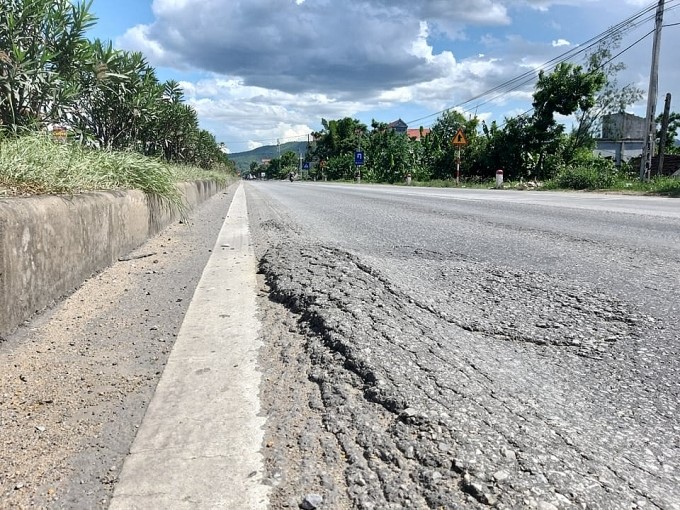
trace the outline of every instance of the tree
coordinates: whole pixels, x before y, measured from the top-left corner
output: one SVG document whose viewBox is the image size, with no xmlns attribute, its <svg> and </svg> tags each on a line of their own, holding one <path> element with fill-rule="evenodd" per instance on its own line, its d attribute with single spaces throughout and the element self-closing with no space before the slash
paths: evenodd
<svg viewBox="0 0 680 510">
<path fill-rule="evenodd" d="M 94 40 L 89 47 L 88 59 L 80 69 L 78 86 L 80 94 L 68 114 L 69 123 L 85 143 L 101 148 L 110 149 L 123 149 L 134 148 L 137 143 L 143 143 L 142 139 L 149 126 L 155 122 L 157 117 L 157 110 L 161 97 L 161 90 L 153 68 L 149 66 L 141 53 L 131 53 L 113 49 L 112 44 Z M 140 147 L 140 152 L 145 152 L 144 147 Z"/>
<path fill-rule="evenodd" d="M 532 105 L 534 109 L 533 119 L 535 128 L 542 131 L 553 129 L 555 125 L 554 114 L 570 115 L 579 109 L 588 110 L 595 105 L 595 93 L 604 86 L 606 79 L 601 71 L 583 72 L 581 67 L 565 62 L 559 64 L 551 74 L 547 74 L 543 71 L 539 71 L 539 78 L 535 88 Z"/>
<path fill-rule="evenodd" d="M 72 2 L 68 0 L 3 0 L 0 16 L 0 130 L 16 133 L 29 129 L 39 128 L 64 119 L 66 109 L 71 105 L 79 91 L 72 78 L 82 66 L 88 55 L 88 42 L 85 36 L 86 31 L 94 25 L 95 19 L 89 12 L 91 2 Z"/>
<path fill-rule="evenodd" d="M 533 98 L 533 104 L 534 112 L 531 118 L 531 135 L 530 139 L 532 152 L 538 153 L 538 159 L 534 169 L 537 178 L 547 178 L 551 177 L 544 167 L 545 155 L 549 152 L 555 152 L 562 141 L 561 137 L 564 131 L 564 126 L 556 122 L 554 118 L 555 113 L 565 116 L 571 115 L 578 110 L 587 111 L 595 105 L 596 100 L 595 95 L 606 83 L 606 77 L 602 71 L 583 71 L 581 67 L 565 62 L 559 64 L 550 75 L 540 71 Z"/>
<path fill-rule="evenodd" d="M 280 158 L 274 158 L 270 160 L 266 172 L 268 176 L 280 179 L 284 179 L 288 177 L 291 172 L 296 173 L 299 167 L 299 160 L 298 155 L 294 152 L 289 150 L 282 154 Z"/>
<path fill-rule="evenodd" d="M 593 53 L 589 54 L 587 72 L 602 72 L 605 77 L 605 84 L 598 92 L 594 106 L 587 109 L 579 109 L 576 113 L 577 126 L 571 135 L 570 145 L 573 153 L 581 148 L 591 148 L 593 144 L 593 138 L 601 126 L 602 119 L 605 115 L 624 112 L 626 108 L 640 100 L 645 92 L 633 84 L 628 84 L 619 89 L 616 75 L 627 67 L 623 62 L 613 63 L 612 52 L 620 46 L 621 34 L 616 34 L 599 44 Z"/>
<path fill-rule="evenodd" d="M 339 120 L 330 120 L 322 119 L 323 130 L 312 134 L 316 141 L 315 156 L 326 160 L 342 154 L 353 153 L 355 149 L 359 147 L 367 131 L 367 127 L 357 119 L 347 117 Z"/>
<path fill-rule="evenodd" d="M 413 155 L 412 142 L 406 135 L 396 132 L 385 123 L 380 123 L 374 120 L 366 144 L 366 167 L 363 174 L 367 179 L 379 182 L 387 182 L 392 183 L 402 181 L 413 166 Z"/>
<path fill-rule="evenodd" d="M 249 172 L 252 176 L 257 177 L 259 176 L 260 168 L 261 165 L 256 161 L 252 161 L 249 166 Z"/>
<path fill-rule="evenodd" d="M 324 173 L 331 179 L 352 179 L 354 175 L 354 151 L 360 147 L 365 146 L 367 127 L 358 120 L 347 117 L 339 120 L 330 120 L 322 119 L 323 130 L 312 134 L 315 140 L 315 146 L 312 152 L 312 157 L 324 165 Z"/>
<path fill-rule="evenodd" d="M 468 142 L 468 147 L 476 142 L 478 122 L 477 118 L 466 119 L 464 115 L 456 111 L 446 111 L 437 119 L 428 135 L 422 139 L 424 155 L 423 164 L 427 166 L 431 179 L 447 179 L 454 176 L 456 167 L 457 149 L 452 145 L 452 141 L 459 128 L 463 130 Z M 463 157 L 461 161 L 461 174 L 470 176 L 470 161 Z"/>
<path fill-rule="evenodd" d="M 680 153 L 680 149 L 676 144 L 678 133 L 680 130 L 680 113 L 675 112 L 671 112 L 669 116 L 669 121 L 665 147 L 663 151 L 667 154 L 676 154 Z M 657 136 L 656 144 L 659 145 L 660 141 L 660 130 L 663 118 L 663 113 L 656 118 L 657 130 L 656 132 Z"/>
<path fill-rule="evenodd" d="M 481 149 L 478 153 L 478 160 L 472 164 L 479 165 L 482 176 L 486 178 L 490 178 L 495 175 L 496 170 L 500 169 L 504 170 L 504 178 L 509 180 L 526 179 L 530 178 L 535 164 L 536 155 L 531 151 L 535 144 L 533 137 L 532 119 L 527 114 L 514 117 L 506 118 L 503 126 L 498 126 L 495 121 L 489 126 L 485 123 L 481 124 L 483 136 L 479 144 Z"/>
<path fill-rule="evenodd" d="M 189 160 L 195 165 L 208 170 L 214 168 L 219 165 L 228 165 L 228 159 L 222 151 L 217 143 L 214 135 L 206 130 L 200 129 L 197 133 L 194 146 L 190 147 Z"/>
</svg>

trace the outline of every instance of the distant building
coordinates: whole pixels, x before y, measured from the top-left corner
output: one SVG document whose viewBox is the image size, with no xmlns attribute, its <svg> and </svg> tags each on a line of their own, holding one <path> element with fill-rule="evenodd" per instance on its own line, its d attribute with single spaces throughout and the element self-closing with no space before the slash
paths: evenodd
<svg viewBox="0 0 680 510">
<path fill-rule="evenodd" d="M 427 136 L 431 132 L 430 128 L 422 128 L 422 135 L 420 128 L 408 128 L 407 131 L 407 135 L 409 139 L 416 141 L 420 141 L 422 137 Z"/>
<path fill-rule="evenodd" d="M 646 119 L 627 113 L 623 112 L 604 116 L 602 123 L 602 137 L 597 139 L 595 153 L 603 157 L 608 157 L 612 158 L 617 166 L 633 158 L 641 156 L 645 143 L 644 139 Z"/>
<path fill-rule="evenodd" d="M 627 139 L 636 140 L 642 140 L 645 136 L 645 131 L 646 118 L 623 112 L 615 114 L 605 115 L 602 122 L 602 139 L 617 140 Z"/>
<path fill-rule="evenodd" d="M 410 139 L 417 141 L 420 141 L 421 137 L 421 128 L 413 128 L 409 129 L 407 124 L 401 119 L 397 120 L 387 124 L 387 128 L 397 133 L 404 134 Z M 422 128 L 422 136 L 425 136 L 430 133 L 430 128 Z"/>
<path fill-rule="evenodd" d="M 393 122 L 392 122 L 387 125 L 387 128 L 392 129 L 394 132 L 399 133 L 406 134 L 408 129 L 408 125 L 401 119 L 399 119 Z"/>
</svg>

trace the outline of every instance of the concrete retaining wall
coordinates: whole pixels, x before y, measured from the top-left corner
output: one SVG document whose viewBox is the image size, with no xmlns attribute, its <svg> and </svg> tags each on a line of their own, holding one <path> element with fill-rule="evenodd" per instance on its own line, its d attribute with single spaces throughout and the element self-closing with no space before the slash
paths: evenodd
<svg viewBox="0 0 680 510">
<path fill-rule="evenodd" d="M 118 258 L 132 251 L 179 216 L 158 200 L 139 191 L 86 193 L 78 195 L 0 199 L 0 336 L 10 333 L 25 320 L 72 292 L 89 277 L 114 263 Z M 220 187 L 214 182 L 199 181 L 180 185 L 187 207 L 191 209 L 219 191 Z"/>
</svg>

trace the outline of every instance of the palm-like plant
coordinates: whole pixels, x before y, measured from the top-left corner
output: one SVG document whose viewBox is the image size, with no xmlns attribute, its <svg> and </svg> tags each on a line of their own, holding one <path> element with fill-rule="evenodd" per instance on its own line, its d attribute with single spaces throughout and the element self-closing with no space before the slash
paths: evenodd
<svg viewBox="0 0 680 510">
<path fill-rule="evenodd" d="M 0 130 L 17 133 L 61 121 L 66 111 L 78 93 L 78 88 L 72 79 L 75 71 L 80 68 L 83 59 L 87 53 L 87 41 L 84 35 L 96 20 L 89 12 L 90 2 L 73 3 L 68 0 L 4 0 L 0 14 Z"/>
<path fill-rule="evenodd" d="M 124 149 L 135 148 L 146 125 L 153 122 L 161 94 L 154 70 L 147 63 L 141 53 L 131 53 L 113 49 L 111 44 L 96 40 L 90 44 L 88 58 L 81 68 L 79 79 L 80 96 L 69 113 L 69 122 L 83 140 L 94 146 L 107 149 Z"/>
</svg>

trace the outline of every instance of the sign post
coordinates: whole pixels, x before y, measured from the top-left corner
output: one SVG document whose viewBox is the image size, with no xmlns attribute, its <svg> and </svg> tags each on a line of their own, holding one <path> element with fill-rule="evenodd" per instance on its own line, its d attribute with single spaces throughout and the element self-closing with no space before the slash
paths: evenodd
<svg viewBox="0 0 680 510">
<path fill-rule="evenodd" d="M 452 141 L 452 145 L 457 148 L 456 167 L 456 183 L 460 185 L 460 169 L 461 151 L 461 147 L 465 146 L 468 143 L 462 128 L 459 128 L 457 132 L 454 136 Z"/>
<path fill-rule="evenodd" d="M 356 150 L 354 154 L 354 161 L 356 168 L 356 180 L 358 184 L 360 183 L 361 179 L 361 172 L 360 168 L 364 163 L 364 152 L 360 150 Z"/>
</svg>

